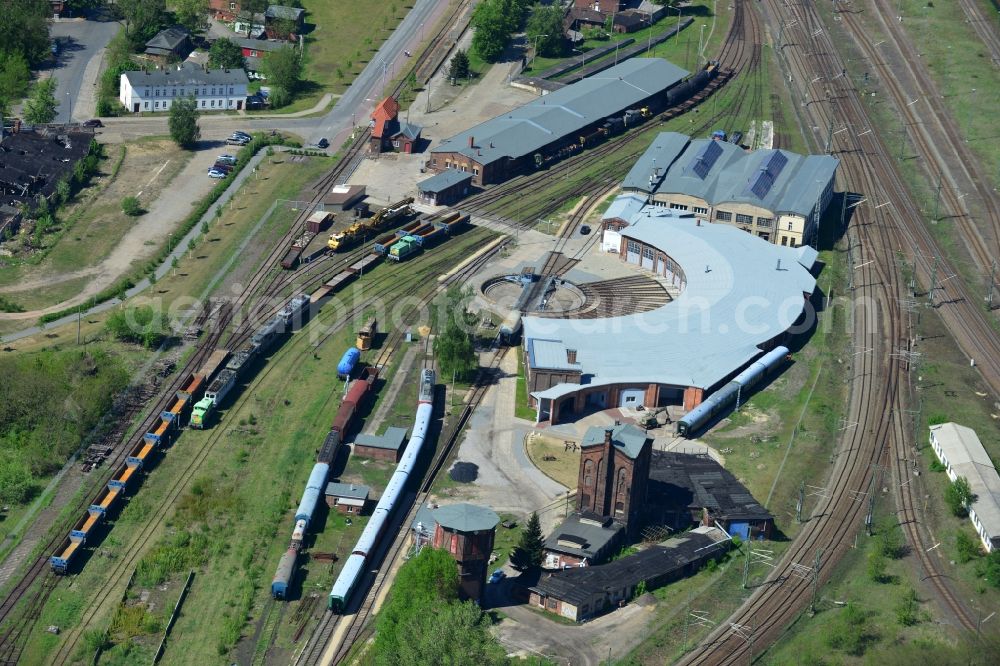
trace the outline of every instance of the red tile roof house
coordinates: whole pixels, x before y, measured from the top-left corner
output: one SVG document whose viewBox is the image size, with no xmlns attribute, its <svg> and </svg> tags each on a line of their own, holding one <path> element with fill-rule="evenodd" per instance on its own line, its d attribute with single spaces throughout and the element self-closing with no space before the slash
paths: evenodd
<svg viewBox="0 0 1000 666">
<path fill-rule="evenodd" d="M 387 97 L 374 108 L 371 118 L 371 135 L 369 152 L 376 155 L 385 152 L 395 151 L 405 153 L 414 153 L 420 139 L 421 127 L 398 120 L 399 104 L 393 97 Z"/>
</svg>

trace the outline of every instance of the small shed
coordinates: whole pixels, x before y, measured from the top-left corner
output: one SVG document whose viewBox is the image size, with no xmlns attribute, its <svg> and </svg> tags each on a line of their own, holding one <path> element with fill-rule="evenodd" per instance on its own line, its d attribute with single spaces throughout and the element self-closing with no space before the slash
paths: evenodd
<svg viewBox="0 0 1000 666">
<path fill-rule="evenodd" d="M 329 192 L 322 200 L 324 207 L 329 210 L 342 211 L 348 210 L 366 196 L 366 185 L 354 185 L 340 184 L 331 188 Z"/>
<path fill-rule="evenodd" d="M 335 482 L 331 482 L 326 485 L 325 496 L 327 505 L 332 509 L 336 509 L 340 514 L 363 514 L 370 495 L 370 488 L 365 485 L 361 485 Z"/>
<path fill-rule="evenodd" d="M 182 60 L 186 58 L 192 49 L 189 32 L 179 27 L 171 27 L 160 31 L 146 43 L 145 55 L 164 62 L 173 58 Z"/>
<path fill-rule="evenodd" d="M 264 26 L 268 39 L 295 40 L 303 31 L 305 9 L 278 5 L 270 5 L 264 14 Z"/>
<path fill-rule="evenodd" d="M 472 173 L 455 170 L 446 170 L 419 183 L 418 187 L 420 199 L 423 203 L 442 206 L 451 205 L 459 201 L 469 194 L 473 177 Z"/>
<path fill-rule="evenodd" d="M 403 446 L 407 432 L 406 428 L 391 427 L 382 435 L 359 434 L 355 439 L 353 451 L 354 455 L 382 460 L 397 462 L 403 450 Z"/>
<path fill-rule="evenodd" d="M 422 130 L 420 126 L 403 121 L 397 121 L 391 124 L 395 125 L 389 131 L 389 140 L 392 146 L 393 150 L 407 154 L 418 152 L 419 142 Z"/>
<path fill-rule="evenodd" d="M 620 33 L 632 33 L 650 25 L 650 20 L 648 15 L 632 10 L 627 11 L 615 14 L 613 20 L 613 31 Z"/>
</svg>

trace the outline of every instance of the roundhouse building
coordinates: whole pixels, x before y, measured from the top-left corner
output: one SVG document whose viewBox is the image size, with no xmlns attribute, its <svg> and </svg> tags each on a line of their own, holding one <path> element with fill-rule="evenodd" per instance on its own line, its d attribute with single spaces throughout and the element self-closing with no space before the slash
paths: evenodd
<svg viewBox="0 0 1000 666">
<path fill-rule="evenodd" d="M 603 246 L 616 248 L 621 260 L 673 283 L 679 294 L 672 302 L 651 311 L 617 317 L 581 320 L 525 316 L 523 322 L 526 378 L 538 421 L 570 421 L 587 412 L 614 407 L 681 405 L 688 411 L 700 403 L 703 398 L 784 338 L 789 328 L 803 317 L 816 282 L 811 272 L 818 253 L 810 247 L 780 247 L 727 225 L 711 224 L 661 208 L 647 206 L 631 216 L 624 229 L 604 231 Z"/>
<path fill-rule="evenodd" d="M 775 244 L 793 247 L 814 243 L 819 227 L 819 221 L 831 199 L 838 160 L 828 155 L 801 155 L 778 149 L 747 151 L 735 144 L 717 139 L 692 139 L 686 135 L 671 132 L 660 134 L 623 180 L 623 191 L 645 195 L 652 205 L 689 213 L 708 221 L 732 225 Z"/>
<path fill-rule="evenodd" d="M 550 93 L 443 141 L 431 153 L 427 166 L 438 172 L 453 169 L 473 174 L 473 184 L 477 186 L 501 182 L 516 174 L 536 167 L 539 161 L 571 146 L 580 144 L 580 137 L 598 128 L 610 117 L 622 114 L 627 109 L 647 107 L 655 111 L 661 108 L 665 102 L 664 93 L 688 76 L 686 71 L 660 58 L 633 58 L 602 72 Z"/>
</svg>

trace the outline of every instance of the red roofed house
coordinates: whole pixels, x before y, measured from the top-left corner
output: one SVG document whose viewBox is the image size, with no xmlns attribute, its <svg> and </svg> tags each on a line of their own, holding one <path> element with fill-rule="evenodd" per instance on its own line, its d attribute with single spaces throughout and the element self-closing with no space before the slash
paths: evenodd
<svg viewBox="0 0 1000 666">
<path fill-rule="evenodd" d="M 234 20 L 241 10 L 240 3 L 238 0 L 209 0 L 209 6 L 216 18 L 229 21 Z"/>
<path fill-rule="evenodd" d="M 405 122 L 398 121 L 399 103 L 391 96 L 386 98 L 376 106 L 372 113 L 371 124 L 370 152 L 376 154 L 383 152 L 394 151 L 410 153 L 414 152 L 420 138 L 421 127 Z"/>
</svg>

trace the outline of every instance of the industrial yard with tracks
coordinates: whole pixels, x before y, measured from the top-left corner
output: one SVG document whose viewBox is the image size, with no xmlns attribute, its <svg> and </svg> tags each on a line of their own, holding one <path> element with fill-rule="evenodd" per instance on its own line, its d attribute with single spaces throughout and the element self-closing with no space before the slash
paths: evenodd
<svg viewBox="0 0 1000 666">
<path fill-rule="evenodd" d="M 32 493 L 4 508 L 0 549 L 0 658 L 4 663 L 351 664 L 409 663 L 680 664 L 807 663 L 991 663 L 1000 643 L 1000 336 L 997 317 L 1000 210 L 992 151 L 979 118 L 1000 92 L 998 30 L 974 0 L 948 10 L 914 0 L 680 2 L 556 2 L 571 49 L 535 68 L 540 31 L 527 19 L 492 66 L 476 55 L 476 1 L 424 2 L 363 59 L 363 72 L 327 115 L 257 116 L 235 134 L 222 183 L 137 283 L 42 321 L 4 322 L 6 359 L 47 369 L 63 353 L 100 378 L 108 362 L 131 376 L 72 455 L 49 466 Z M 959 32 L 970 52 L 944 55 L 930 37 L 936 24 Z M 162 312 L 163 334 L 149 346 L 137 317 Z M 15 459 L 17 430 L 2 423 L 0 463 Z M 450 63 L 472 49 L 473 73 L 459 82 Z M 153 121 L 138 115 L 113 120 L 116 136 Z M 64 420 L 84 413 L 67 398 Z"/>
</svg>

